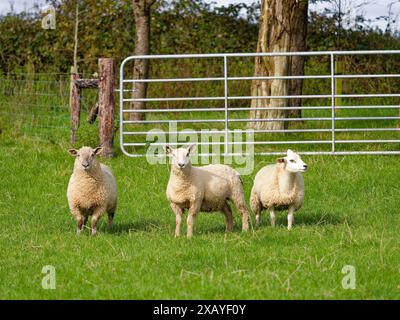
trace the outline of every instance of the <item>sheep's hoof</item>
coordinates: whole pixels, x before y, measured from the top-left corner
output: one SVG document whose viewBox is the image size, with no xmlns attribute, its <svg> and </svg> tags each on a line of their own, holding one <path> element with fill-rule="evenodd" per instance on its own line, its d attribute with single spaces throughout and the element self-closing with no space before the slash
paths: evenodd
<svg viewBox="0 0 400 320">
<path fill-rule="evenodd" d="M 97 230 L 95 229 L 93 229 L 91 234 L 92 236 L 96 236 L 97 234 Z"/>
</svg>

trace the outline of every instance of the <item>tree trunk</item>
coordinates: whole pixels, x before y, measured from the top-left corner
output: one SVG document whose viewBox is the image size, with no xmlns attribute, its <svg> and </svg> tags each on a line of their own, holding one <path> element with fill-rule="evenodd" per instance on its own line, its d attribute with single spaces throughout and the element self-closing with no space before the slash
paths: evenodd
<svg viewBox="0 0 400 320">
<path fill-rule="evenodd" d="M 291 36 L 291 42 L 290 51 L 296 52 L 306 51 L 307 47 L 306 48 L 307 25 L 308 21 L 307 17 L 308 9 L 308 1 L 300 1 L 298 5 L 299 6 L 298 11 L 293 17 L 293 26 Z M 295 76 L 303 76 L 304 72 L 305 56 L 291 56 L 289 60 L 290 69 L 289 74 Z M 289 83 L 289 95 L 301 95 L 303 86 L 303 79 L 292 79 Z M 294 98 L 290 100 L 290 107 L 302 107 L 302 98 Z M 299 110 L 289 110 L 289 117 L 301 118 L 302 114 L 302 110 L 298 109 Z"/>
<path fill-rule="evenodd" d="M 136 34 L 135 39 L 135 48 L 134 55 L 148 55 L 150 52 L 150 8 L 155 2 L 155 0 L 133 0 L 132 2 L 135 21 Z M 147 79 L 149 71 L 149 59 L 135 60 L 134 61 L 133 79 Z M 133 89 L 135 90 L 132 94 L 132 98 L 137 99 L 142 99 L 147 97 L 147 83 L 135 83 Z M 134 112 L 130 114 L 130 120 L 144 120 L 144 112 Z M 145 102 L 133 102 L 131 105 L 131 109 L 145 109 Z"/>
<path fill-rule="evenodd" d="M 300 32 L 296 27 L 299 13 L 307 7 L 307 0 L 262 0 L 257 52 L 286 52 L 290 51 L 297 41 L 292 40 L 295 32 Z M 296 59 L 291 59 L 287 56 L 275 56 L 271 57 L 256 57 L 255 62 L 255 76 L 288 76 L 292 70 L 291 63 Z M 251 103 L 251 108 L 262 108 L 262 110 L 251 110 L 250 115 L 250 119 L 279 119 L 288 117 L 287 110 L 273 110 L 272 107 L 282 108 L 287 107 L 290 103 L 289 99 L 281 98 L 267 98 L 265 99 L 253 99 Z M 291 85 L 289 80 L 284 80 L 275 79 L 271 80 L 253 80 L 251 92 L 253 96 L 285 96 L 289 95 Z M 286 128 L 287 121 L 260 121 L 248 123 L 250 127 L 256 129 L 281 130 Z M 302 63 L 304 68 L 304 59 Z M 301 36 L 296 35 L 296 38 Z"/>
</svg>

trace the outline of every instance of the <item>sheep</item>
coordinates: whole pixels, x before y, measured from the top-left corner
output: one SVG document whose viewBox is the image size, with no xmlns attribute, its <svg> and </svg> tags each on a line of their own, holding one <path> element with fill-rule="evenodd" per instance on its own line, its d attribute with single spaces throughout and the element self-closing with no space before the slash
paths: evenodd
<svg viewBox="0 0 400 320">
<path fill-rule="evenodd" d="M 286 157 L 278 159 L 276 164 L 265 166 L 256 175 L 251 192 L 250 201 L 251 210 L 256 214 L 256 225 L 259 226 L 261 221 L 261 211 L 265 208 L 269 210 L 270 214 L 270 221 L 272 226 L 275 226 L 276 215 L 275 214 L 276 211 L 288 210 L 288 229 L 291 230 L 294 220 L 294 214 L 302 205 L 304 201 L 304 179 L 302 173 L 307 170 L 307 165 L 303 162 L 298 154 L 288 148 Z"/>
<path fill-rule="evenodd" d="M 101 152 L 102 148 L 98 147 L 94 149 L 90 147 L 83 147 L 78 150 L 69 148 L 68 152 L 75 157 L 74 169 L 69 181 L 67 191 L 67 195 L 69 207 L 72 214 L 75 218 L 77 222 L 77 235 L 81 233 L 87 221 L 88 216 L 92 216 L 91 221 L 92 235 L 96 235 L 97 231 L 96 225 L 99 218 L 107 211 L 108 217 L 108 228 L 111 228 L 114 216 L 117 206 L 117 192 L 115 179 L 109 167 L 97 161 L 96 156 Z"/>
<path fill-rule="evenodd" d="M 199 167 L 191 166 L 190 157 L 196 147 L 195 143 L 186 148 L 182 148 L 172 149 L 168 144 L 164 147 L 167 154 L 172 155 L 172 164 L 170 176 L 166 191 L 166 195 L 172 209 L 176 216 L 176 222 L 175 237 L 180 236 L 180 230 L 182 215 L 185 209 L 188 209 L 187 228 L 187 238 L 193 237 L 193 227 L 194 221 L 199 211 L 207 212 L 216 211 L 220 211 L 225 215 L 226 221 L 226 231 L 230 232 L 233 231 L 233 221 L 232 210 L 227 200 L 232 200 L 235 205 L 240 212 L 242 217 L 242 230 L 247 231 L 249 227 L 249 215 L 244 196 L 242 181 L 239 173 L 227 165 L 215 164 Z"/>
</svg>

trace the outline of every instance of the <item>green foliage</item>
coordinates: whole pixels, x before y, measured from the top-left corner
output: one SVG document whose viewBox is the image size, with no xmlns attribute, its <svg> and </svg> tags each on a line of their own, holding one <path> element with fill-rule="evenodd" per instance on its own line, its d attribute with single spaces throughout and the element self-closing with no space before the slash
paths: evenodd
<svg viewBox="0 0 400 320">
<path fill-rule="evenodd" d="M 214 3 L 208 4 L 201 0 L 179 0 L 171 1 L 161 0 L 154 4 L 151 21 L 151 50 L 154 54 L 233 52 L 255 52 L 258 34 L 259 2 L 250 5 L 236 4 L 225 7 L 219 7 Z M 0 17 L 0 70 L 6 73 L 26 71 L 26 65 L 30 64 L 36 72 L 68 72 L 73 59 L 73 42 L 76 1 L 51 1 L 56 9 L 57 24 L 55 30 L 45 30 L 41 28 L 42 13 L 37 9 L 32 13 L 10 14 Z M 79 26 L 78 65 L 81 72 L 90 74 L 97 70 L 97 58 L 102 57 L 114 57 L 117 63 L 134 52 L 135 26 L 131 0 L 114 1 L 110 0 L 86 0 L 79 3 Z M 400 49 L 400 40 L 397 33 L 370 28 L 368 22 L 359 17 L 356 26 L 351 29 L 341 29 L 338 35 L 337 15 L 333 14 L 310 12 L 308 28 L 308 49 L 313 51 L 337 49 L 345 50 L 388 49 Z M 362 61 L 352 60 L 350 71 L 362 67 L 372 67 L 367 57 Z M 382 58 L 379 63 L 374 63 L 374 68 L 379 68 L 382 64 L 391 65 L 400 63 L 391 59 Z M 203 65 L 199 68 L 210 69 L 210 65 Z M 171 70 L 167 69 L 158 71 L 165 74 Z M 319 61 L 309 63 L 318 67 Z"/>
<path fill-rule="evenodd" d="M 45 65 L 47 71 L 58 71 L 63 61 L 62 55 L 56 54 L 53 44 L 56 38 L 56 32 L 53 30 L 43 30 L 35 17 L 24 13 L 17 15 L 8 15 L 0 19 L 0 69 L 4 72 L 26 72 L 24 66 L 28 64 L 32 64 L 36 67 L 33 69 L 39 69 Z M 59 57 L 62 61 L 58 61 Z"/>
<path fill-rule="evenodd" d="M 200 0 L 181 0 L 179 1 L 160 1 L 154 6 L 151 23 L 152 29 L 151 41 L 152 53 L 190 53 L 254 51 L 257 39 L 257 5 L 247 6 L 243 4 L 231 5 L 225 8 L 212 6 Z M 36 70 L 68 72 L 73 58 L 75 10 L 75 1 L 52 1 L 56 9 L 56 30 L 45 30 L 41 28 L 42 14 L 38 11 L 28 14 L 9 14 L 0 18 L 0 69 L 4 72 L 14 72 L 25 65 L 27 61 L 32 61 Z M 135 26 L 131 0 L 114 1 L 110 0 L 86 0 L 79 3 L 79 25 L 78 64 L 80 71 L 90 73 L 97 69 L 97 58 L 102 57 L 113 57 L 119 62 L 134 52 Z"/>
<path fill-rule="evenodd" d="M 14 72 L 28 60 L 32 60 L 36 70 L 47 71 L 69 72 L 73 57 L 75 12 L 75 1 L 52 1 L 56 11 L 56 30 L 46 30 L 41 28 L 42 15 L 38 10 L 30 14 L 24 13 L 0 17 L 0 67 L 5 72 Z M 85 72 L 93 72 L 97 67 L 97 58 L 102 57 L 122 57 L 128 55 L 133 51 L 134 43 L 134 24 L 130 1 L 92 0 L 80 1 L 79 12 L 78 56 L 80 69 Z"/>
<path fill-rule="evenodd" d="M 154 14 L 152 20 L 152 44 L 153 52 L 161 54 L 188 53 L 240 52 L 254 51 L 256 47 L 258 28 L 256 21 L 258 20 L 257 11 L 258 6 L 255 4 L 249 6 L 244 4 L 229 5 L 228 7 L 215 7 L 200 0 L 181 0 L 177 1 L 166 2 Z"/>
</svg>

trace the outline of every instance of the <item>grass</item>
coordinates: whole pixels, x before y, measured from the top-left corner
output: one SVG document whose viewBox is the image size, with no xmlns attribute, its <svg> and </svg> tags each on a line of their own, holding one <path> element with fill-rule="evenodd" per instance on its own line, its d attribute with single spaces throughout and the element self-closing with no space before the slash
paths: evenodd
<svg viewBox="0 0 400 320">
<path fill-rule="evenodd" d="M 75 222 L 68 210 L 66 198 L 66 188 L 74 160 L 65 151 L 69 146 L 65 143 L 54 143 L 15 134 L 12 130 L 5 129 L 0 136 L 0 299 L 7 299 L 282 299 L 400 299 L 399 204 L 399 183 L 398 156 L 323 156 L 303 157 L 311 169 L 305 174 L 306 198 L 304 206 L 295 217 L 295 228 L 289 232 L 286 228 L 285 214 L 280 214 L 277 228 L 270 227 L 265 214 L 262 227 L 243 234 L 240 230 L 240 220 L 235 210 L 235 231 L 229 235 L 224 233 L 224 218 L 222 214 L 200 214 L 195 225 L 194 239 L 173 238 L 175 221 L 164 194 L 169 175 L 169 167 L 165 165 L 149 165 L 145 159 L 131 159 L 118 152 L 115 158 L 106 161 L 113 169 L 118 182 L 119 202 L 114 228 L 109 233 L 106 229 L 106 219 L 102 219 L 98 237 L 89 237 L 89 229 L 79 238 L 75 233 Z M 44 265 L 53 265 L 56 270 L 57 290 L 44 290 L 41 286 L 42 276 L 41 271 Z M 356 270 L 356 290 L 346 290 L 341 287 L 343 265 L 353 265 Z M 247 200 L 256 170 L 275 159 L 270 157 L 257 157 L 254 174 L 243 177 Z"/>
</svg>

